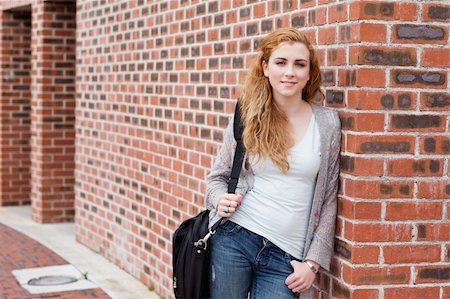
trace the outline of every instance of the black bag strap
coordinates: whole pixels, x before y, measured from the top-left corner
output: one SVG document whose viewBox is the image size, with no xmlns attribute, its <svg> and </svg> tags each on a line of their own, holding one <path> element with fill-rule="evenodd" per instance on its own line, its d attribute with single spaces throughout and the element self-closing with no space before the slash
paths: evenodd
<svg viewBox="0 0 450 299">
<path fill-rule="evenodd" d="M 234 119 L 234 137 L 237 143 L 236 149 L 233 161 L 232 169 L 230 177 L 228 183 L 228 193 L 235 193 L 241 170 L 245 154 L 245 150 L 243 145 L 242 138 L 243 127 L 241 123 L 240 114 L 239 101 L 236 105 Z"/>
<path fill-rule="evenodd" d="M 239 178 L 245 154 L 245 149 L 242 140 L 243 126 L 241 122 L 239 103 L 238 100 L 235 110 L 233 127 L 234 137 L 237 143 L 236 149 L 234 155 L 232 169 L 230 177 L 228 181 L 228 193 L 235 193 Z M 211 231 L 215 231 L 222 222 L 223 218 L 222 218 L 211 227 Z"/>
</svg>

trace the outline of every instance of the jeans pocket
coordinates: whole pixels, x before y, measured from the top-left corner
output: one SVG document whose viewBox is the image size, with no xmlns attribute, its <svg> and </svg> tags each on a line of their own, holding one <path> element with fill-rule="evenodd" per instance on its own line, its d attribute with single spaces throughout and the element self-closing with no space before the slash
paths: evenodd
<svg viewBox="0 0 450 299">
<path fill-rule="evenodd" d="M 218 231 L 219 232 L 227 234 L 232 234 L 238 232 L 241 228 L 241 226 L 229 220 L 223 224 L 219 226 Z"/>
</svg>

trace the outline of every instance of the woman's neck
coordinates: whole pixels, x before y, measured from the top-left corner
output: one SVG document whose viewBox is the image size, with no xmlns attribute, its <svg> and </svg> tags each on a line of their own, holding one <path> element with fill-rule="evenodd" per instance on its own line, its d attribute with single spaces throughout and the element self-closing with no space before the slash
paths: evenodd
<svg viewBox="0 0 450 299">
<path fill-rule="evenodd" d="M 310 110 L 309 103 L 301 99 L 277 99 L 279 100 L 275 100 L 279 109 L 283 111 L 289 120 L 298 117 L 299 115 L 303 115 Z"/>
</svg>

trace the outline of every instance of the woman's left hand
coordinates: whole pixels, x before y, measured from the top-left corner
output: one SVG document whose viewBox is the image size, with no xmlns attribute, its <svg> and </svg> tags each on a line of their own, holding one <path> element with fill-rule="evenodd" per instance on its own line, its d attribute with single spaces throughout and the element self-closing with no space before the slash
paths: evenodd
<svg viewBox="0 0 450 299">
<path fill-rule="evenodd" d="M 289 275 L 285 281 L 285 283 L 288 287 L 290 289 L 295 293 L 306 291 L 310 288 L 316 277 L 316 274 L 314 274 L 306 263 L 307 262 L 301 262 L 293 260 L 291 261 L 291 265 L 295 271 Z M 314 263 L 316 267 L 316 265 L 318 264 Z"/>
</svg>

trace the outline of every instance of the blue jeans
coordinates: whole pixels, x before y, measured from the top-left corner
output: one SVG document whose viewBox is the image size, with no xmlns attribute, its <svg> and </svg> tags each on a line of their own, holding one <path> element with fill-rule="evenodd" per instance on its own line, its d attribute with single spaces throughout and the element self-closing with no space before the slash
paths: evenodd
<svg viewBox="0 0 450 299">
<path fill-rule="evenodd" d="M 247 298 L 249 291 L 251 299 L 260 299 L 265 298 L 272 299 L 297 298 L 298 294 L 292 292 L 285 283 L 286 278 L 292 273 L 293 269 L 290 264 L 293 257 L 276 246 L 266 239 L 230 221 L 228 221 L 220 226 L 210 240 L 211 265 L 210 270 L 210 286 L 211 298 L 224 299 Z"/>
</svg>

